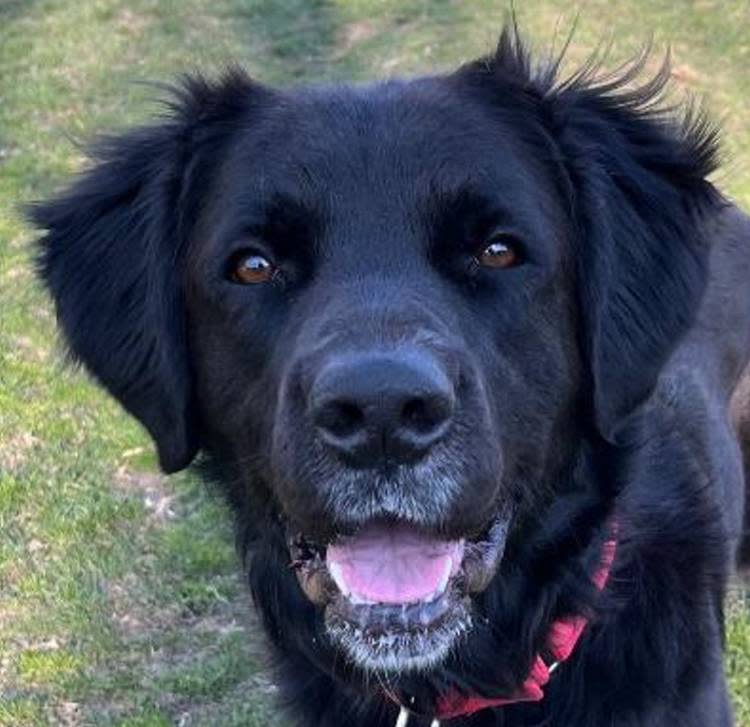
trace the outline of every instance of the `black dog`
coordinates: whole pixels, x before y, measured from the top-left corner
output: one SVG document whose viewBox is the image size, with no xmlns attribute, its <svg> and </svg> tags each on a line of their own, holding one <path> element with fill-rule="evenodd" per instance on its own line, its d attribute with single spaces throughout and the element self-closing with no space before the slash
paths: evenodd
<svg viewBox="0 0 750 727">
<path fill-rule="evenodd" d="M 723 726 L 733 723 L 722 670 L 723 598 L 741 527 L 744 474 L 727 407 L 750 354 L 750 223 L 706 179 L 716 164 L 715 132 L 698 114 L 679 122 L 657 106 L 667 73 L 633 90 L 637 70 L 599 81 L 591 68 L 561 83 L 554 67 L 535 71 L 514 33 L 504 33 L 496 53 L 445 75 L 355 87 L 268 89 L 236 70 L 215 84 L 192 77 L 177 92 L 170 118 L 103 142 L 94 151 L 95 164 L 63 197 L 34 207 L 33 220 L 48 232 L 41 242 L 40 268 L 73 353 L 152 434 L 165 472 L 187 468 L 198 452 L 233 506 L 252 591 L 275 652 L 282 695 L 298 724 L 382 726 L 431 724 L 582 727 Z"/>
</svg>

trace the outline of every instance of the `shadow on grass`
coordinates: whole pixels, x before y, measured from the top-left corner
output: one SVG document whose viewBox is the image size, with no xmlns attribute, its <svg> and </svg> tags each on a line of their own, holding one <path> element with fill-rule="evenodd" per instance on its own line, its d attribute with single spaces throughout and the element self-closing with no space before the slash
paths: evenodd
<svg viewBox="0 0 750 727">
<path fill-rule="evenodd" d="M 37 2 L 37 0 L 4 0 L 0 7 L 0 28 L 4 29 L 8 27 L 8 23 L 21 16 L 25 15 L 31 10 Z M 3 33 L 0 31 L 0 40 L 1 42 Z"/>
</svg>

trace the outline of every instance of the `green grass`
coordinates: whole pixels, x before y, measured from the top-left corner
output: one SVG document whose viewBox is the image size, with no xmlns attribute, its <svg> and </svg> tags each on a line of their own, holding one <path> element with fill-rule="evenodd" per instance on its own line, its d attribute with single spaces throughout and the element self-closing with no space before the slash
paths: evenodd
<svg viewBox="0 0 750 727">
<path fill-rule="evenodd" d="M 80 373 L 66 369 L 56 344 L 52 311 L 31 273 L 28 231 L 14 204 L 49 194 L 83 161 L 72 140 L 142 120 L 154 110 L 152 90 L 134 81 L 168 80 L 187 67 L 215 71 L 231 60 L 240 60 L 256 76 L 269 83 L 368 78 L 441 69 L 490 49 L 507 7 L 495 0 L 111 0 L 3 0 L 0 4 L 0 725 L 118 725 L 128 727 L 265 725 L 276 721 L 268 710 L 269 684 L 265 681 L 246 590 L 239 579 L 225 512 L 189 476 L 159 477 L 145 434 Z M 673 46 L 676 92 L 701 95 L 725 127 L 725 165 L 717 178 L 722 187 L 750 208 L 750 120 L 745 107 L 750 94 L 750 18 L 746 2 L 632 0 L 623 14 L 612 1 L 585 0 L 570 58 L 574 64 L 604 40 L 611 40 L 612 63 L 634 51 L 653 32 L 656 47 Z M 750 618 L 739 594 L 730 603 L 728 669 L 741 722 L 750 727 Z M 544 48 L 558 19 L 564 35 L 575 14 L 561 15 L 555 0 L 517 1 L 521 24 Z"/>
</svg>

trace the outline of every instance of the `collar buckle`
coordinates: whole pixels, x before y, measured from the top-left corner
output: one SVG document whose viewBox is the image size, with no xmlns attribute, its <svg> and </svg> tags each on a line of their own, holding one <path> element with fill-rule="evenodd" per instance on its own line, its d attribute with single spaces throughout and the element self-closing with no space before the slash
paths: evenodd
<svg viewBox="0 0 750 727">
<path fill-rule="evenodd" d="M 399 714 L 396 722 L 395 727 L 407 727 L 409 722 L 410 714 L 408 710 L 404 706 L 400 706 Z M 440 723 L 438 719 L 433 719 L 431 723 L 431 727 L 440 727 Z"/>
</svg>

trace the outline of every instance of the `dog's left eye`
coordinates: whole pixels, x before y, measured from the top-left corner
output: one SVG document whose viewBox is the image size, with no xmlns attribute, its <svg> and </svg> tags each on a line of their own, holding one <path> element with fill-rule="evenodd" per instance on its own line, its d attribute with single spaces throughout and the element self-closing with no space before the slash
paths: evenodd
<svg viewBox="0 0 750 727">
<path fill-rule="evenodd" d="M 229 270 L 229 278 L 232 282 L 243 285 L 261 284 L 270 281 L 274 276 L 277 269 L 265 256 L 249 251 L 245 251 L 233 257 L 230 263 Z"/>
<path fill-rule="evenodd" d="M 520 245 L 512 236 L 504 233 L 499 233 L 490 237 L 483 248 L 475 258 L 478 264 L 484 267 L 495 269 L 506 269 L 519 265 L 522 261 Z"/>
</svg>

